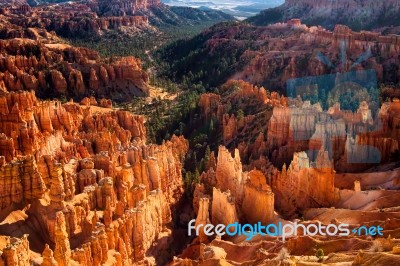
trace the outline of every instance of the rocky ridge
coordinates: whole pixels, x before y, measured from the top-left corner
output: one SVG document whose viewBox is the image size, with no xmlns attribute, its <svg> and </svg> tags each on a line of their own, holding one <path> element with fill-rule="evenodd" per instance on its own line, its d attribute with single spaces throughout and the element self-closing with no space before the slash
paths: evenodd
<svg viewBox="0 0 400 266">
<path fill-rule="evenodd" d="M 72 97 L 76 99 L 81 99 L 86 96 L 94 95 L 100 98 L 106 97 L 115 100 L 128 100 L 132 95 L 141 96 L 148 95 L 149 86 L 147 73 L 141 69 L 141 61 L 133 57 L 127 57 L 111 60 L 101 59 L 97 52 L 84 48 L 78 48 L 63 44 L 43 43 L 39 40 L 20 38 L 0 41 L 0 52 L 3 56 L 0 63 L 1 79 L 0 83 L 3 91 L 35 91 L 39 97 Z"/>
<path fill-rule="evenodd" d="M 182 7 L 171 7 L 163 4 L 158 1 L 96 1 L 64 2 L 55 4 L 47 3 L 36 6 L 17 1 L 0 3 L 1 15 L 0 19 L 5 23 L 10 23 L 14 28 L 17 27 L 20 35 L 29 35 L 31 31 L 42 31 L 55 32 L 61 37 L 74 39 L 93 40 L 98 40 L 101 38 L 129 37 L 138 36 L 148 33 L 152 35 L 160 34 L 160 27 L 167 27 L 195 25 L 208 25 L 223 21 L 234 20 L 233 17 L 222 12 L 213 10 L 204 10 Z M 9 37 L 9 30 L 3 29 Z"/>
<path fill-rule="evenodd" d="M 49 32 L 55 31 L 59 36 L 70 38 L 84 38 L 100 36 L 116 31 L 126 32 L 124 34 L 131 35 L 139 32 L 155 30 L 149 25 L 147 17 L 141 15 L 135 14 L 119 16 L 99 16 L 93 9 L 92 4 L 81 2 L 71 2 L 62 4 L 48 5 L 44 5 L 36 7 L 31 7 L 26 4 L 6 4 L 1 7 L 2 11 L 2 19 L 9 22 L 22 33 L 28 31 L 46 30 Z M 2 33 L 7 37 L 10 33 L 8 28 L 8 32 Z M 2 30 L 7 32 L 7 29 Z"/>
<path fill-rule="evenodd" d="M 215 25 L 192 39 L 166 48 L 162 55 L 164 59 L 170 63 L 172 72 L 176 73 L 176 78 L 179 79 L 184 76 L 190 76 L 188 69 L 190 62 L 197 61 L 196 67 L 190 68 L 194 77 L 202 76 L 202 82 L 211 87 L 221 86 L 230 79 L 241 80 L 287 95 L 287 81 L 296 78 L 315 77 L 347 72 L 368 70 L 374 72 L 377 82 L 386 84 L 399 82 L 398 68 L 400 64 L 397 55 L 400 49 L 398 35 L 385 35 L 369 31 L 352 31 L 348 26 L 336 25 L 333 30 L 328 30 L 320 26 L 307 26 L 300 21 L 295 19 L 286 22 L 256 27 L 244 23 Z M 194 53 L 183 48 L 189 45 L 194 49 Z M 346 62 L 341 62 L 343 57 Z M 203 74 L 207 70 L 208 75 Z M 195 78 L 192 82 L 198 82 Z"/>
<path fill-rule="evenodd" d="M 390 28 L 398 26 L 398 15 L 400 8 L 399 2 L 394 0 L 382 2 L 376 2 L 371 0 L 361 1 L 351 1 L 341 0 L 337 1 L 315 0 L 286 0 L 281 6 L 274 8 L 264 10 L 259 14 L 248 19 L 248 21 L 257 25 L 267 25 L 271 23 L 284 22 L 289 19 L 297 18 L 301 19 L 308 25 L 320 25 L 332 29 L 337 24 L 343 24 L 348 26 L 355 30 L 369 30 L 379 28 Z"/>
</svg>

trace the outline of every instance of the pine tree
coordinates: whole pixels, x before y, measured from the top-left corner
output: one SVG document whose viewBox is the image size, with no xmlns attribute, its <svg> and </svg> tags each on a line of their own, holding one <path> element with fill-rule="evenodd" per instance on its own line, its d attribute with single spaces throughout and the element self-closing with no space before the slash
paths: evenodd
<svg viewBox="0 0 400 266">
<path fill-rule="evenodd" d="M 214 123 L 213 119 L 211 119 L 209 127 L 209 132 L 211 135 L 214 131 Z"/>
<path fill-rule="evenodd" d="M 205 151 L 204 159 L 205 163 L 205 165 L 209 165 L 208 164 L 210 160 L 211 152 L 210 147 L 211 146 L 207 145 Z"/>
<path fill-rule="evenodd" d="M 196 169 L 194 173 L 193 182 L 193 184 L 200 183 L 200 174 L 196 166 Z"/>
<path fill-rule="evenodd" d="M 244 111 L 241 109 L 240 108 L 237 112 L 237 118 L 240 119 L 244 118 Z"/>
</svg>

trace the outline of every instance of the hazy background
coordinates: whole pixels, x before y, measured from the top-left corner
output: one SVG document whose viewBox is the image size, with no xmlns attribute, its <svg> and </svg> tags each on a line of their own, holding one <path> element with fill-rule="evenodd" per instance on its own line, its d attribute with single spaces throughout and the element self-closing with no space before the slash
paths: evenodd
<svg viewBox="0 0 400 266">
<path fill-rule="evenodd" d="M 184 6 L 200 8 L 205 9 L 215 9 L 223 11 L 236 17 L 242 19 L 256 14 L 260 11 L 264 9 L 277 6 L 283 3 L 285 0 L 162 0 L 165 4 L 179 6 Z"/>
</svg>

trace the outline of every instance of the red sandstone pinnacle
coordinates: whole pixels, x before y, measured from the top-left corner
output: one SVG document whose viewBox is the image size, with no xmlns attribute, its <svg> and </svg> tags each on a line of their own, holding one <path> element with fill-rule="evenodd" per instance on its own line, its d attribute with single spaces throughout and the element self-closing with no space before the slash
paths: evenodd
<svg viewBox="0 0 400 266">
<path fill-rule="evenodd" d="M 42 254 L 43 258 L 42 266 L 57 266 L 58 264 L 56 260 L 55 260 L 53 255 L 53 251 L 50 249 L 48 244 L 46 244 L 45 247 L 45 249 Z"/>
<path fill-rule="evenodd" d="M 29 247 L 28 236 L 29 235 L 25 234 L 20 238 L 14 238 L 14 237 L 9 240 L 6 246 L 3 250 L 0 260 L 0 263 L 4 265 L 30 265 L 30 257 L 31 253 Z"/>
<path fill-rule="evenodd" d="M 202 225 L 204 226 L 210 223 L 209 214 L 209 199 L 207 198 L 201 198 L 199 202 L 199 209 L 195 224 L 196 227 L 200 225 Z M 198 236 L 201 243 L 208 242 L 208 238 L 206 234 L 205 235 L 204 230 L 201 229 Z"/>
<path fill-rule="evenodd" d="M 269 186 L 266 182 L 266 178 L 262 172 L 255 170 L 248 172 L 243 172 L 240 160 L 239 151 L 235 149 L 235 155 L 233 158 L 228 150 L 224 146 L 219 146 L 218 157 L 216 169 L 216 187 L 213 188 L 212 197 L 212 221 L 214 225 L 221 223 L 226 225 L 239 220 L 238 213 L 242 213 L 245 219 L 251 223 L 259 221 L 266 223 L 270 222 L 275 218 L 274 211 L 274 194 Z M 214 172 L 212 168 L 208 173 Z M 202 175 L 202 178 L 206 177 Z"/>
<path fill-rule="evenodd" d="M 66 223 L 64 215 L 62 212 L 58 212 L 56 218 L 55 244 L 54 257 L 58 264 L 58 266 L 68 266 L 70 263 L 71 252 L 70 245 L 68 238 L 68 234 L 66 230 Z"/>
</svg>

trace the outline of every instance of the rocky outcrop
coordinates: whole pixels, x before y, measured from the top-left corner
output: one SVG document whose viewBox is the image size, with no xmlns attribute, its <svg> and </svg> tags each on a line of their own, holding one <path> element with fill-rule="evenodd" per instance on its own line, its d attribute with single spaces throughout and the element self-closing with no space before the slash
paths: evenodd
<svg viewBox="0 0 400 266">
<path fill-rule="evenodd" d="M 25 266 L 30 265 L 30 255 L 31 253 L 29 247 L 28 235 L 24 235 L 20 238 L 11 238 L 6 246 L 3 250 L 0 260 L 0 262 L 4 265 L 18 265 Z"/>
<path fill-rule="evenodd" d="M 263 224 L 268 224 L 275 218 L 274 213 L 274 194 L 269 186 L 265 177 L 259 170 L 253 170 L 248 173 L 248 178 L 245 185 L 243 202 L 242 205 L 242 211 L 246 219 L 250 223 L 255 223 L 260 222 Z"/>
<path fill-rule="evenodd" d="M 341 109 L 338 103 L 324 112 L 319 105 L 310 105 L 307 101 L 303 102 L 298 99 L 294 102 L 299 106 L 285 107 L 275 107 L 268 126 L 267 143 L 261 154 L 272 155 L 270 159 L 277 167 L 281 167 L 284 163 L 290 163 L 293 153 L 301 150 L 308 151 L 311 159 L 315 160 L 321 147 L 324 146 L 338 171 L 360 171 L 375 163 L 390 161 L 387 155 L 393 153 L 398 146 L 398 139 L 392 135 L 395 129 L 387 124 L 389 106 L 395 106 L 395 103 L 385 103 L 373 118 L 371 110 L 366 102 L 360 102 L 360 106 L 356 112 Z M 263 146 L 263 141 L 257 139 L 258 147 Z"/>
<path fill-rule="evenodd" d="M 321 150 L 317 159 L 318 164 L 312 164 L 306 152 L 295 153 L 293 160 L 288 168 L 284 165 L 281 172 L 272 178 L 271 187 L 276 196 L 275 198 L 276 202 L 275 205 L 277 209 L 281 210 L 282 214 L 288 217 L 290 217 L 297 208 L 303 210 L 306 208 L 315 207 L 332 206 L 338 199 L 338 191 L 334 185 L 334 171 L 329 161 L 324 163 L 320 161 L 323 160 L 330 159 L 326 157 L 326 151 Z"/>
<path fill-rule="evenodd" d="M 67 83 L 65 79 L 59 71 L 55 70 L 54 70 L 52 71 L 51 72 L 51 82 L 53 87 L 55 88 L 57 92 L 61 94 L 65 94 L 67 91 Z"/>
<path fill-rule="evenodd" d="M 55 239 L 55 243 L 54 258 L 59 266 L 66 266 L 70 264 L 71 253 L 70 244 L 68 238 L 68 234 L 66 230 L 66 223 L 63 212 L 58 212 L 56 218 Z"/>
<path fill-rule="evenodd" d="M 112 2 L 101 0 L 103 1 L 99 1 L 99 6 L 98 8 L 106 15 L 129 15 L 136 14 L 138 9 L 139 10 L 148 9 L 148 8 L 156 6 L 161 4 L 161 0 L 136 0 L 129 2 L 127 2 L 119 0 L 115 0 L 111 1 Z"/>
<path fill-rule="evenodd" d="M 225 147 L 221 146 L 219 148 L 218 155 L 216 173 L 216 181 L 217 187 L 223 191 L 229 190 L 237 203 L 241 203 L 243 198 L 244 182 L 245 178 L 242 171 L 242 165 L 240 159 L 239 151 L 235 149 L 235 154 L 233 158 L 229 151 Z"/>
<path fill-rule="evenodd" d="M 34 201 L 43 197 L 46 188 L 42 178 L 37 168 L 36 163 L 33 157 L 29 155 L 29 157 L 13 161 L 9 163 L 5 163 L 5 157 L 0 157 L 1 164 L 0 175 L 1 184 L 0 203 L 1 209 L 5 209 L 15 204 L 22 204 Z"/>
<path fill-rule="evenodd" d="M 34 7 L 29 7 L 29 10 L 20 11 L 23 6 L 10 4 L 7 13 L 2 13 L 3 17 L 7 18 L 13 24 L 6 30 L 0 30 L 0 34 L 4 35 L 8 38 L 25 38 L 39 39 L 48 35 L 52 35 L 47 32 L 56 32 L 59 35 L 65 37 L 78 37 L 85 38 L 93 36 L 100 36 L 115 30 L 125 30 L 127 34 L 133 34 L 143 30 L 151 30 L 147 16 L 142 15 L 131 12 L 130 15 L 126 14 L 116 14 L 117 16 L 110 15 L 99 17 L 95 11 L 99 12 L 98 7 L 91 1 L 86 3 L 62 3 L 58 5 L 45 5 Z M 27 11 L 31 15 L 22 17 Z M 24 31 L 20 28 L 30 29 L 30 31 Z M 48 31 L 41 31 L 35 29 L 44 29 Z"/>
<path fill-rule="evenodd" d="M 184 157 L 188 149 L 188 141 L 181 137 L 174 136 L 161 145 L 147 144 L 146 131 L 143 117 L 124 111 L 108 109 L 103 112 L 93 112 L 92 107 L 99 108 L 95 100 L 88 98 L 82 105 L 72 102 L 64 103 L 38 100 L 33 92 L 3 92 L 0 97 L 2 140 L 0 163 L 0 177 L 3 189 L 0 193 L 0 209 L 5 217 L 17 207 L 24 217 L 18 230 L 32 234 L 33 229 L 36 233 L 32 237 L 36 244 L 33 248 L 28 246 L 26 254 L 32 249 L 38 254 L 43 254 L 43 258 L 27 258 L 28 263 L 41 263 L 45 265 L 99 265 L 103 264 L 118 265 L 131 265 L 148 259 L 148 252 L 154 243 L 169 236 L 170 232 L 165 226 L 171 222 L 171 206 L 181 200 L 183 189 L 181 169 Z M 128 67 L 121 67 L 115 75 L 132 75 Z M 9 261 L 18 259 L 19 254 L 11 255 Z M 3 256 L 9 252 L 3 249 Z"/>
<path fill-rule="evenodd" d="M 204 196 L 211 192 L 204 188 L 210 186 L 214 186 L 212 190 L 212 197 L 211 220 L 214 225 L 221 223 L 226 225 L 237 221 L 243 219 L 251 223 L 261 222 L 266 224 L 275 219 L 274 208 L 274 194 L 268 184 L 267 179 L 262 172 L 255 170 L 248 172 L 243 172 L 240 158 L 239 151 L 235 149 L 235 157 L 232 157 L 228 150 L 224 146 L 219 146 L 218 156 L 215 174 L 216 183 L 208 178 L 214 174 L 214 169 L 212 168 L 206 173 L 202 174 L 201 179 L 204 185 L 196 187 L 195 193 Z"/>
<path fill-rule="evenodd" d="M 62 172 L 62 167 L 60 163 L 54 162 L 53 161 L 53 165 L 50 168 L 50 174 L 51 178 L 49 187 L 49 193 L 50 203 L 54 208 L 59 209 L 63 209 L 64 205 L 65 196 L 66 196 L 65 192 L 65 188 L 63 183 Z"/>
<path fill-rule="evenodd" d="M 224 192 L 220 192 L 222 191 L 214 187 L 212 198 L 212 211 L 211 220 L 214 225 L 221 224 L 227 225 L 238 221 L 239 218 L 236 211 L 235 200 L 231 195 L 230 191 Z"/>
<path fill-rule="evenodd" d="M 142 70 L 141 61 L 133 57 L 124 57 L 108 63 L 100 58 L 96 52 L 83 48 L 77 48 L 62 44 L 43 44 L 43 42 L 26 39 L 15 39 L 11 40 L 3 40 L 0 45 L 0 53 L 4 56 L 0 63 L 0 69 L 4 74 L 0 75 L 0 82 L 4 83 L 3 90 L 9 91 L 34 90 L 38 96 L 46 97 L 61 96 L 79 98 L 93 94 L 99 97 L 107 97 L 116 100 L 128 100 L 131 95 L 140 96 L 144 96 L 148 95 L 148 75 Z M 44 72 L 39 69 L 48 67 L 49 72 Z M 58 68 L 52 62 L 58 62 Z M 28 51 L 38 51 L 34 53 Z M 89 77 L 84 80 L 83 77 Z"/>
<path fill-rule="evenodd" d="M 209 198 L 201 198 L 199 202 L 199 208 L 195 224 L 196 228 L 201 225 L 203 226 L 200 228 L 198 237 L 200 242 L 202 243 L 204 242 L 208 242 L 208 237 L 204 232 L 204 226 L 208 224 L 210 224 L 209 213 Z"/>
<path fill-rule="evenodd" d="M 276 107 L 273 109 L 273 113 L 270 120 L 269 120 L 267 140 L 268 138 L 268 144 L 272 147 L 280 147 L 286 145 L 289 138 L 289 131 L 290 127 L 289 127 L 291 119 L 290 113 L 290 108 L 286 107 Z"/>
<path fill-rule="evenodd" d="M 45 248 L 42 254 L 43 259 L 42 266 L 57 266 L 58 264 L 56 260 L 54 259 L 53 252 L 49 247 L 46 243 Z"/>
<path fill-rule="evenodd" d="M 207 120 L 211 119 L 212 115 L 216 116 L 217 114 L 221 99 L 220 95 L 219 95 L 212 93 L 204 93 L 206 94 L 201 94 L 200 97 L 198 105 L 201 109 L 204 117 Z"/>
</svg>

